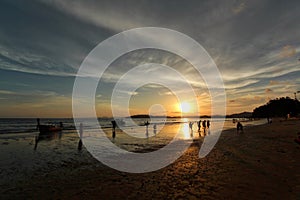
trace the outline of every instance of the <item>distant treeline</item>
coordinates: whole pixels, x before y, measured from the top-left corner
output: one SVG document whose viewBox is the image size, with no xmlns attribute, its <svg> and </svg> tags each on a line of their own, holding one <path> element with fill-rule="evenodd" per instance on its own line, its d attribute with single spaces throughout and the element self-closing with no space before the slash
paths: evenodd
<svg viewBox="0 0 300 200">
<path fill-rule="evenodd" d="M 271 100 L 266 104 L 261 106 L 254 109 L 252 117 L 253 116 L 254 118 L 271 117 L 286 117 L 289 113 L 290 115 L 291 116 L 297 116 L 300 112 L 300 103 L 298 100 L 289 98 L 290 97 L 282 97 L 272 100 Z"/>
</svg>

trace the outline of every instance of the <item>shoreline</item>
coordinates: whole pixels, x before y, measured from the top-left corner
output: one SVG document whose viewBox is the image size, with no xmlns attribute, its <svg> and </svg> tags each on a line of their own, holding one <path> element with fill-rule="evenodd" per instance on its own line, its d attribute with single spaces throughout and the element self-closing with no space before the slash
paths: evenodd
<svg viewBox="0 0 300 200">
<path fill-rule="evenodd" d="M 300 197 L 300 177 L 299 172 L 300 145 L 293 141 L 300 130 L 300 120 L 289 120 L 280 122 L 279 119 L 273 119 L 273 123 L 246 127 L 243 134 L 237 134 L 235 129 L 223 131 L 218 142 L 212 151 L 203 159 L 198 158 L 199 145 L 198 141 L 194 141 L 187 151 L 174 163 L 158 171 L 141 174 L 130 174 L 114 170 L 102 164 L 93 158 L 84 148 L 82 152 L 75 152 L 71 160 L 63 161 L 57 166 L 50 162 L 44 170 L 36 171 L 26 177 L 21 178 L 14 183 L 6 185 L 2 182 L 0 191 L 3 199 L 26 198 L 41 198 L 80 199 L 84 198 L 97 199 L 103 197 L 110 199 L 120 198 L 133 199 L 169 198 L 214 199 L 296 199 Z M 75 144 L 78 139 L 74 138 Z"/>
<path fill-rule="evenodd" d="M 0 140 L 2 135 L 16 134 L 37 133 L 39 132 L 36 129 L 36 119 L 30 118 L 0 118 L 0 123 L 2 119 L 3 120 L 6 120 L 4 124 L 0 129 Z M 73 118 L 40 118 L 44 121 L 41 123 L 48 123 L 52 124 L 53 123 L 57 123 L 61 121 L 65 125 L 63 131 L 72 131 L 76 130 L 76 126 L 75 126 Z M 182 124 L 187 122 L 185 121 L 157 121 L 153 120 L 152 124 L 163 125 L 163 124 L 167 125 Z M 111 121 L 106 118 L 102 118 L 103 122 L 99 117 L 99 123 L 101 124 L 101 128 L 104 130 L 112 128 L 111 123 Z M 257 122 L 261 122 L 265 119 L 261 119 L 246 120 L 241 122 L 248 124 L 252 124 L 253 122 L 255 126 Z M 125 128 L 138 127 L 142 127 L 144 126 L 127 124 L 127 125 L 121 127 Z M 136 118 L 134 119 L 136 120 L 138 119 L 137 124 L 146 122 L 144 118 Z M 187 119 L 188 121 L 197 122 L 196 118 L 175 118 L 178 119 Z M 7 121 L 14 122 L 13 126 L 4 128 L 4 125 L 10 126 L 9 122 L 7 125 Z M 231 123 L 232 119 L 231 118 L 229 119 L 225 119 L 226 124 L 227 123 Z M 215 118 L 215 119 L 217 123 L 219 118 Z M 211 121 L 212 124 L 215 121 Z"/>
</svg>

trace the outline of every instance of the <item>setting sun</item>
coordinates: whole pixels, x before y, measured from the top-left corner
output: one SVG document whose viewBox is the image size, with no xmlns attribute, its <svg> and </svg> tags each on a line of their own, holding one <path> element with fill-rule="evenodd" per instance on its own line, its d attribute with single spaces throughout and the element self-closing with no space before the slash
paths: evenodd
<svg viewBox="0 0 300 200">
<path fill-rule="evenodd" d="M 180 105 L 181 112 L 186 113 L 191 111 L 191 105 L 190 104 L 186 102 L 182 102 Z"/>
</svg>

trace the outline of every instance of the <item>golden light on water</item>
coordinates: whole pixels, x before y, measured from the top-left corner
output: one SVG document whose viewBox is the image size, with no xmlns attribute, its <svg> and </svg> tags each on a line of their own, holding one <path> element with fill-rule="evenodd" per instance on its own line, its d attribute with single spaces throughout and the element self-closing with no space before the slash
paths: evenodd
<svg viewBox="0 0 300 200">
<path fill-rule="evenodd" d="M 181 125 L 181 131 L 180 129 L 182 136 L 182 138 L 185 139 L 190 139 L 191 138 L 190 133 L 190 129 L 188 123 L 185 123 Z"/>
<path fill-rule="evenodd" d="M 182 121 L 184 122 L 188 122 L 188 118 L 183 118 Z"/>
</svg>

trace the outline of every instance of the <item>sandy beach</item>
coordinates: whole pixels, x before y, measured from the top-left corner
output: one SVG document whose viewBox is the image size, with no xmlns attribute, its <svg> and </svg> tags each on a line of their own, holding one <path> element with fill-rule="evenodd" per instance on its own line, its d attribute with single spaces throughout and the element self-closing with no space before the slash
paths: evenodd
<svg viewBox="0 0 300 200">
<path fill-rule="evenodd" d="M 1 199 L 300 199 L 300 175 L 299 171 L 300 145 L 295 143 L 296 133 L 300 131 L 300 120 L 280 121 L 276 118 L 273 123 L 250 127 L 246 127 L 243 134 L 237 134 L 235 130 L 223 131 L 220 139 L 209 155 L 202 159 L 198 159 L 199 145 L 202 141 L 196 140 L 181 158 L 167 167 L 155 172 L 140 174 L 132 174 L 120 172 L 103 165 L 92 157 L 84 148 L 80 152 L 73 149 L 69 152 L 70 157 L 58 163 L 50 162 L 44 163 L 45 168 L 38 170 L 27 169 L 25 174 L 19 168 L 24 167 L 31 168 L 30 159 L 27 166 L 23 161 L 19 163 L 8 163 L 10 170 L 1 169 L 1 176 L 6 175 L 1 181 L 0 194 Z M 8 147 L 19 142 L 7 140 L 1 143 L 2 159 L 3 153 Z M 74 136 L 70 145 L 76 144 L 79 140 Z M 41 143 L 38 148 L 43 148 L 43 143 Z M 54 155 L 59 157 L 59 151 Z M 25 137 L 18 140 L 26 140 Z M 27 144 L 33 141 L 27 140 Z M 7 155 L 8 158 L 15 155 Z M 18 172 L 23 175 L 17 176 Z"/>
</svg>

